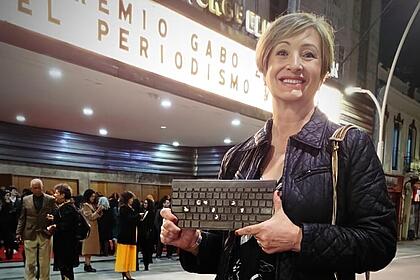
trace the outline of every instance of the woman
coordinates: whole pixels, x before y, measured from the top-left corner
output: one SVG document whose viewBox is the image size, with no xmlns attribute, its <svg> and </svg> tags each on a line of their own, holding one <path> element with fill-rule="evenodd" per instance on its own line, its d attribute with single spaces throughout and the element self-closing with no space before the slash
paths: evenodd
<svg viewBox="0 0 420 280">
<path fill-rule="evenodd" d="M 96 192 L 91 189 L 87 189 L 83 195 L 84 202 L 81 209 L 83 214 L 87 219 L 91 227 L 89 237 L 83 240 L 82 249 L 82 254 L 85 259 L 84 272 L 97 272 L 91 265 L 91 255 L 100 255 L 100 245 L 98 227 L 98 220 L 102 215 L 102 206 L 97 207 L 96 200 Z"/>
<path fill-rule="evenodd" d="M 142 253 L 145 271 L 149 271 L 149 263 L 153 263 L 152 258 L 154 243 L 155 238 L 154 231 L 154 220 L 155 216 L 154 207 L 154 202 L 150 199 L 145 199 L 143 203 L 144 211 L 139 227 L 139 243 L 140 249 Z"/>
<path fill-rule="evenodd" d="M 136 271 L 136 262 L 137 256 L 136 241 L 136 228 L 139 221 L 140 217 L 139 213 L 136 213 L 132 206 L 133 205 L 134 195 L 131 191 L 124 191 L 120 196 L 119 221 L 119 231 L 117 241 L 117 250 L 115 268 L 115 272 L 122 272 L 122 278 L 131 279 L 135 279 L 131 277 L 131 272 Z"/>
<path fill-rule="evenodd" d="M 256 225 L 243 228 L 229 234 L 225 241 L 223 234 L 181 229 L 176 226 L 176 218 L 166 208 L 161 211 L 165 220 L 161 234 L 162 242 L 180 247 L 182 251 L 180 257 L 184 270 L 202 273 L 217 273 L 217 279 L 335 279 L 334 272 L 338 274 L 338 279 L 355 279 L 355 273 L 382 269 L 393 259 L 396 249 L 396 217 L 394 208 L 387 194 L 384 174 L 369 135 L 356 129 L 351 129 L 339 149 L 338 210 L 337 225 L 331 225 L 332 207 L 331 142 L 329 138 L 339 126 L 329 121 L 325 115 L 314 106 L 314 96 L 324 81 L 333 61 L 333 28 L 322 18 L 306 13 L 295 13 L 279 17 L 259 39 L 256 50 L 258 68 L 262 73 L 273 100 L 273 116 L 257 134 L 229 150 L 223 159 L 219 179 L 276 179 L 282 187 L 282 196 L 275 190 L 273 198 L 275 212 L 271 219 Z"/>
<path fill-rule="evenodd" d="M 74 273 L 73 268 L 79 266 L 78 241 L 75 236 L 75 228 L 77 225 L 78 214 L 76 209 L 71 200 L 72 191 L 70 186 L 66 184 L 59 184 L 54 187 L 55 192 L 54 195 L 58 207 L 53 214 L 54 218 L 54 224 L 48 227 L 48 231 L 52 232 L 54 236 L 53 240 L 54 266 L 60 270 L 62 280 L 66 279 L 73 280 L 74 278 Z"/>
<path fill-rule="evenodd" d="M 109 202 L 111 211 L 112 211 L 113 217 L 114 222 L 112 232 L 112 236 L 114 241 L 116 240 L 118 233 L 118 218 L 119 212 L 118 214 L 119 206 L 119 194 L 115 192 L 116 193 L 112 193 L 111 196 L 108 197 Z"/>
<path fill-rule="evenodd" d="M 115 222 L 114 221 L 113 213 L 107 198 L 103 196 L 101 196 L 98 201 L 98 205 L 103 207 L 102 216 L 98 220 L 99 232 L 101 251 L 101 255 L 107 256 L 113 254 L 114 250 L 114 246 L 112 234 L 113 227 Z"/>
<path fill-rule="evenodd" d="M 5 256 L 7 260 L 13 259 L 13 251 L 18 249 L 17 243 L 15 241 L 16 237 L 15 234 L 16 228 L 15 228 L 17 217 L 17 209 L 13 206 L 13 202 L 11 200 L 11 192 L 8 190 L 6 190 L 0 198 L 0 223 L 1 227 L 0 232 L 0 240 L 4 240 L 3 241 L 5 252 Z"/>
</svg>

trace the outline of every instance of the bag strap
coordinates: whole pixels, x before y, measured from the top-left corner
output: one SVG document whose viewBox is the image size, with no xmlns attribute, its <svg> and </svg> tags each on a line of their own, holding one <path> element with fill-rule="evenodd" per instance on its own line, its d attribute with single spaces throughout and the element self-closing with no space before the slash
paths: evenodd
<svg viewBox="0 0 420 280">
<path fill-rule="evenodd" d="M 356 127 L 350 124 L 349 125 L 343 126 L 336 129 L 332 136 L 329 138 L 332 142 L 332 158 L 331 162 L 332 166 L 332 174 L 333 196 L 333 202 L 332 221 L 332 225 L 336 225 L 337 207 L 337 191 L 336 191 L 338 179 L 338 158 L 339 142 L 343 141 L 349 129 L 356 128 Z"/>
<path fill-rule="evenodd" d="M 357 128 L 353 125 L 349 124 L 348 125 L 340 127 L 336 129 L 332 136 L 329 138 L 332 142 L 332 149 L 333 147 L 332 156 L 332 162 L 331 160 L 332 168 L 333 193 L 333 203 L 332 220 L 331 224 L 334 225 L 336 224 L 337 210 L 337 192 L 336 187 L 337 189 L 338 175 L 338 158 L 339 142 L 343 141 L 348 131 L 353 128 Z M 368 270 L 365 274 L 365 279 L 368 280 L 370 279 L 370 273 Z M 335 275 L 335 276 L 337 280 L 337 275 Z"/>
</svg>

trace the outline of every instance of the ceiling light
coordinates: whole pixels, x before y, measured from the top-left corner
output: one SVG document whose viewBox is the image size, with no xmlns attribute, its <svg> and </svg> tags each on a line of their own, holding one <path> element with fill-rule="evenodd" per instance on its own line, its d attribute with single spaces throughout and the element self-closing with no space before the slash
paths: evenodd
<svg viewBox="0 0 420 280">
<path fill-rule="evenodd" d="M 108 134 L 108 131 L 106 129 L 102 128 L 100 129 L 99 130 L 100 135 L 104 136 Z"/>
<path fill-rule="evenodd" d="M 171 107 L 172 104 L 170 100 L 165 99 L 161 101 L 161 106 L 165 108 L 167 108 Z"/>
<path fill-rule="evenodd" d="M 239 126 L 241 123 L 239 119 L 235 119 L 231 121 L 231 124 L 234 126 Z"/>
<path fill-rule="evenodd" d="M 60 79 L 62 76 L 62 71 L 60 69 L 56 68 L 50 68 L 48 72 L 50 76 L 51 77 L 55 79 Z"/>
<path fill-rule="evenodd" d="M 177 147 L 181 144 L 177 141 L 173 141 L 175 142 L 172 142 L 172 145 L 176 147 Z"/>
<path fill-rule="evenodd" d="M 16 118 L 17 121 L 21 122 L 25 122 L 26 120 L 26 118 L 22 115 L 17 115 Z"/>
<path fill-rule="evenodd" d="M 229 138 L 225 138 L 224 141 L 225 144 L 231 144 L 232 142 L 233 141 Z"/>
<path fill-rule="evenodd" d="M 93 114 L 93 110 L 89 107 L 85 107 L 84 109 L 83 107 L 83 114 L 87 116 L 89 116 Z"/>
<path fill-rule="evenodd" d="M 163 125 L 159 127 L 162 129 L 166 129 L 167 127 Z"/>
</svg>

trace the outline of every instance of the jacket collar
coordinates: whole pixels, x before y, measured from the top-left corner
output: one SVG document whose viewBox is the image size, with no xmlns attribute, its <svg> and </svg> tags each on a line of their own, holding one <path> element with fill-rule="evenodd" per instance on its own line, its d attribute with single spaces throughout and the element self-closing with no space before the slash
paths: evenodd
<svg viewBox="0 0 420 280">
<path fill-rule="evenodd" d="M 291 136 L 291 138 L 302 143 L 317 149 L 321 148 L 324 137 L 326 130 L 328 120 L 325 114 L 316 107 L 315 110 L 310 119 L 303 127 L 302 130 L 295 135 Z M 256 148 L 271 143 L 272 129 L 273 120 L 269 119 L 265 124 L 253 137 L 249 138 L 239 150 L 244 151 Z"/>
</svg>

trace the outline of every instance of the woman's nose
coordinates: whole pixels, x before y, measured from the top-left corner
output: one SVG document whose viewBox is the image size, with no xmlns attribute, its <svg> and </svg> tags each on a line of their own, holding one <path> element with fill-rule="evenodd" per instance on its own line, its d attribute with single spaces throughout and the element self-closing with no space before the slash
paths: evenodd
<svg viewBox="0 0 420 280">
<path fill-rule="evenodd" d="M 301 71 L 303 68 L 302 62 L 300 56 L 296 54 L 292 55 L 290 55 L 289 58 L 288 65 L 288 69 L 292 71 Z"/>
</svg>

